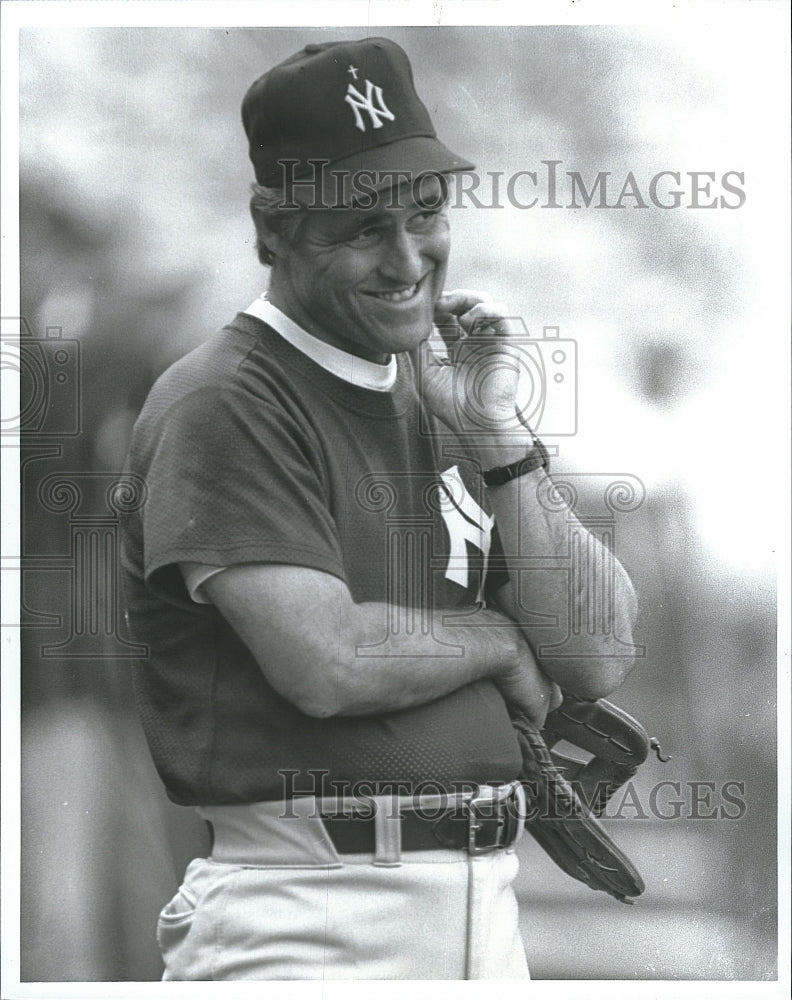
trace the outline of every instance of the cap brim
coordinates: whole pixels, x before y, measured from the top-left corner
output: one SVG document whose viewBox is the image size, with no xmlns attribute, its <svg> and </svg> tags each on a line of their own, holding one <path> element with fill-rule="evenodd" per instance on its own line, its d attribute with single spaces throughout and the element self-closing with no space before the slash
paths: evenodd
<svg viewBox="0 0 792 1000">
<path fill-rule="evenodd" d="M 435 173 L 444 174 L 474 169 L 474 164 L 455 154 L 437 139 L 430 136 L 415 136 L 399 139 L 391 143 L 361 152 L 325 166 L 321 173 L 322 207 L 361 205 L 370 205 L 373 193 L 389 189 L 396 183 L 411 183 L 417 178 Z M 294 199 L 304 205 L 317 207 L 316 190 L 320 185 L 318 176 L 317 183 L 304 179 L 296 180 L 292 194 Z"/>
</svg>

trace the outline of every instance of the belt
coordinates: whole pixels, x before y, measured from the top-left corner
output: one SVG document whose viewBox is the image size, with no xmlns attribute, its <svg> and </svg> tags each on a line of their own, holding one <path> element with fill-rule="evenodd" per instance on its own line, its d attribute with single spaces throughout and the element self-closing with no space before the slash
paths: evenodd
<svg viewBox="0 0 792 1000">
<path fill-rule="evenodd" d="M 393 804 L 394 809 L 398 808 L 401 838 L 401 850 L 406 852 L 445 849 L 463 849 L 474 855 L 485 854 L 512 846 L 518 840 L 524 820 L 519 784 L 515 782 L 500 789 L 482 789 L 461 799 L 446 809 L 422 809 L 420 803 L 405 807 L 403 803 Z M 353 854 L 374 853 L 376 846 L 376 823 L 371 811 L 365 809 L 341 813 L 318 812 L 323 824 L 338 854 Z"/>
</svg>

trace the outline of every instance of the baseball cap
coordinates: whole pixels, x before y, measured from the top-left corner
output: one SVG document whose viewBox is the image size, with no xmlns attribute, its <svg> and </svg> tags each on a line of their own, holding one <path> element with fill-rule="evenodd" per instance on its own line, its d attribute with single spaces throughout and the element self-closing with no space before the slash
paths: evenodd
<svg viewBox="0 0 792 1000">
<path fill-rule="evenodd" d="M 372 189 L 393 183 L 392 171 L 408 171 L 412 176 L 429 172 L 443 173 L 473 169 L 468 161 L 449 150 L 437 137 L 429 113 L 415 91 L 411 66 L 404 50 L 390 39 L 376 37 L 355 41 L 310 44 L 260 77 L 250 86 L 242 102 L 242 119 L 258 184 L 281 189 L 310 187 L 306 182 L 321 177 L 322 191 L 338 193 L 338 185 L 331 173 L 349 178 L 364 172 L 376 175 Z M 321 167 L 309 161 L 322 161 Z"/>
</svg>

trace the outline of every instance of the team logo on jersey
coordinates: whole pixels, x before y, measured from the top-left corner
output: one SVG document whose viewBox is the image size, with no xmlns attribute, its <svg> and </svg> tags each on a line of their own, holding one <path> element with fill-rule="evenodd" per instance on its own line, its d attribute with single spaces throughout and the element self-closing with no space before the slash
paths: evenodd
<svg viewBox="0 0 792 1000">
<path fill-rule="evenodd" d="M 351 83 L 349 83 L 345 99 L 354 112 L 355 120 L 355 126 L 362 132 L 366 132 L 366 124 L 361 112 L 366 112 L 369 116 L 374 130 L 382 127 L 382 119 L 395 121 L 395 117 L 385 104 L 381 87 L 375 85 L 367 78 L 365 96 Z M 350 70 L 355 68 L 350 66 Z"/>
<path fill-rule="evenodd" d="M 448 580 L 466 588 L 469 581 L 469 562 L 466 542 L 472 543 L 482 554 L 482 569 L 476 601 L 482 601 L 494 518 L 486 513 L 469 494 L 456 465 L 441 473 L 445 497 L 439 509 L 450 538 L 449 558 L 445 576 Z"/>
</svg>

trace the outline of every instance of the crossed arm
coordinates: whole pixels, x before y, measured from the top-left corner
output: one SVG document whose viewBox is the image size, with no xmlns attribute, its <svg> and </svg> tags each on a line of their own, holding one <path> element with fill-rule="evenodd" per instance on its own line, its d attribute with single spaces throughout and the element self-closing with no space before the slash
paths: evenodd
<svg viewBox="0 0 792 1000">
<path fill-rule="evenodd" d="M 637 599 L 628 575 L 614 555 L 578 521 L 566 505 L 542 504 L 537 497 L 550 485 L 542 469 L 488 491 L 505 552 L 514 556 L 525 555 L 542 558 L 549 566 L 569 564 L 572 537 L 589 564 L 569 576 L 566 570 L 520 573 L 519 558 L 514 558 L 509 568 L 509 583 L 500 588 L 496 596 L 497 606 L 513 621 L 519 625 L 526 641 L 534 649 L 540 669 L 564 690 L 588 700 L 606 696 L 620 686 L 635 663 L 629 651 L 637 610 Z M 577 647 L 572 654 L 563 655 L 563 642 L 574 622 L 580 623 Z M 538 629 L 532 622 L 537 614 L 554 624 Z"/>
<path fill-rule="evenodd" d="M 525 619 L 529 610 L 561 624 L 593 607 L 601 598 L 592 592 L 591 573 L 582 576 L 572 597 L 564 574 L 542 574 L 542 583 L 510 566 L 510 582 L 497 593 L 498 610 L 484 609 L 473 612 L 463 627 L 444 624 L 442 611 L 433 613 L 432 636 L 460 648 L 460 655 L 436 655 L 437 644 L 427 645 L 425 632 L 394 633 L 387 627 L 391 609 L 385 603 L 354 603 L 345 582 L 331 575 L 303 567 L 258 564 L 234 566 L 212 577 L 203 585 L 209 597 L 247 645 L 273 687 L 305 713 L 315 716 L 374 714 L 423 704 L 483 678 L 491 678 L 506 700 L 541 725 L 548 710 L 561 702 L 559 687 L 589 700 L 607 695 L 621 684 L 633 664 L 615 638 L 630 642 L 637 607 L 632 587 L 620 563 L 562 506 L 549 511 L 537 501 L 537 489 L 546 475 L 541 469 L 489 490 L 506 557 L 523 552 L 567 560 L 569 528 L 572 524 L 594 564 L 608 562 L 613 587 L 608 629 L 581 629 L 584 645 L 573 657 L 543 655 L 534 630 Z M 485 468 L 507 464 L 524 456 L 533 441 L 531 433 L 498 432 L 499 413 L 513 420 L 516 383 L 510 359 L 507 313 L 475 293 L 461 291 L 442 296 L 438 305 L 465 330 L 489 328 L 496 355 L 503 350 L 503 378 L 490 379 L 485 385 L 494 431 L 485 442 L 472 435 L 471 455 Z M 477 358 L 464 344 L 452 354 L 451 365 L 425 367 L 422 388 L 426 405 L 465 440 L 465 411 L 457 390 L 466 380 L 455 377 Z M 379 643 L 377 656 L 359 656 L 359 647 Z"/>
<path fill-rule="evenodd" d="M 436 699 L 462 686 L 489 677 L 499 686 L 504 698 L 543 718 L 554 698 L 553 686 L 535 664 L 533 654 L 512 622 L 497 611 L 482 609 L 465 619 L 465 626 L 443 624 L 443 612 L 434 613 L 432 623 L 433 639 L 456 646 L 455 655 L 437 655 L 438 642 L 428 647 L 425 632 L 395 632 L 387 627 L 392 608 L 381 602 L 355 603 L 344 581 L 315 569 L 273 564 L 254 564 L 231 567 L 203 584 L 209 597 L 246 644 L 275 689 L 304 712 L 315 717 L 373 714 L 412 707 Z M 377 656 L 360 656 L 359 648 L 377 643 Z"/>
<path fill-rule="evenodd" d="M 559 686 L 586 699 L 604 696 L 620 685 L 633 663 L 614 647 L 614 635 L 630 637 L 636 602 L 625 572 L 616 561 L 612 627 L 608 634 L 587 633 L 589 656 L 537 658 L 535 634 L 523 621 L 526 607 L 562 620 L 567 616 L 568 585 L 560 575 L 544 574 L 541 587 L 520 581 L 518 571 L 496 596 L 500 610 L 480 609 L 466 618 L 464 626 L 445 624 L 443 611 L 434 611 L 431 632 L 434 639 L 457 647 L 458 655 L 437 655 L 437 641 L 428 646 L 425 632 L 392 631 L 388 626 L 392 608 L 382 602 L 354 603 L 346 583 L 334 576 L 309 568 L 272 564 L 239 565 L 212 577 L 203 585 L 209 597 L 250 649 L 272 686 L 307 715 L 320 716 L 373 714 L 407 708 L 438 698 L 464 685 L 489 677 L 499 688 L 503 697 L 541 725 L 547 712 L 561 703 Z M 541 471 L 492 490 L 490 496 L 507 553 L 516 549 L 519 539 L 529 538 L 550 555 L 566 555 L 569 512 L 549 513 L 535 503 L 535 490 Z M 585 607 L 590 598 L 584 586 L 572 598 Z M 376 656 L 361 656 L 358 649 L 378 643 Z M 596 556 L 605 557 L 596 540 L 588 539 Z"/>
</svg>

